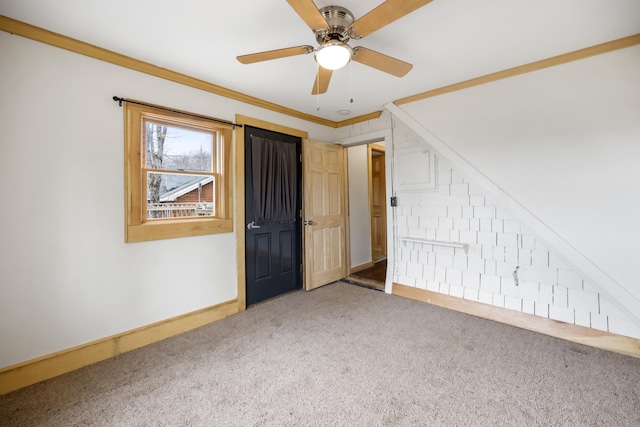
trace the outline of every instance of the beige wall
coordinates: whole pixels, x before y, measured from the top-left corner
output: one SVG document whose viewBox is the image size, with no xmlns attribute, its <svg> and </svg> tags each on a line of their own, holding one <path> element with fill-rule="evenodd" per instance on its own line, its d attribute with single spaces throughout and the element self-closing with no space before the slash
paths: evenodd
<svg viewBox="0 0 640 427">
<path fill-rule="evenodd" d="M 236 276 L 235 233 L 128 244 L 124 244 L 123 157 L 123 111 L 112 99 L 114 95 L 135 99 L 229 120 L 240 114 L 306 131 L 315 140 L 334 141 L 335 130 L 146 75 L 6 33 L 0 31 L 0 94 L 0 176 L 3 204 L 0 214 L 0 268 L 2 274 L 0 293 L 0 368 L 99 339 L 236 298 Z"/>
</svg>

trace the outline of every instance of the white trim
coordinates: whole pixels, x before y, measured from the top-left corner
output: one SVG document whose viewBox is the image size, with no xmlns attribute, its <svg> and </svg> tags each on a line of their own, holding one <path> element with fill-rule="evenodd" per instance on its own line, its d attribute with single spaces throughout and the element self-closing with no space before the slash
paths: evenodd
<svg viewBox="0 0 640 427">
<path fill-rule="evenodd" d="M 386 191 L 387 197 L 385 202 L 387 209 L 387 268 L 385 286 L 385 293 L 391 294 L 393 286 L 394 259 L 394 243 L 395 241 L 393 221 L 393 215 L 388 215 L 393 212 L 390 203 L 390 198 L 393 194 L 392 181 L 391 175 L 392 175 L 391 161 L 390 156 L 385 156 L 385 172 L 388 178 L 386 180 Z M 350 147 L 372 143 L 384 141 L 386 152 L 393 151 L 392 140 L 392 130 L 389 128 L 344 139 L 341 144 L 346 147 Z"/>
<path fill-rule="evenodd" d="M 385 129 L 344 139 L 341 143 L 342 146 L 349 147 L 378 142 L 390 139 L 391 133 L 391 129 Z"/>
<path fill-rule="evenodd" d="M 392 294 L 393 288 L 393 283 L 395 268 L 395 237 L 394 230 L 396 208 L 391 206 L 391 197 L 395 195 L 393 185 L 393 150 L 392 125 L 385 137 L 385 172 L 387 179 L 385 180 L 386 188 L 386 203 L 387 241 L 387 266 L 385 286 L 385 293 Z"/>
</svg>

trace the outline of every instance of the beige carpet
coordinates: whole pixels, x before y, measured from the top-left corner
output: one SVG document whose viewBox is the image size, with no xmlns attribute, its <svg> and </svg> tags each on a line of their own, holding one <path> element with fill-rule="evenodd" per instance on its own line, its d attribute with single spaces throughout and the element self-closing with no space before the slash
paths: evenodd
<svg viewBox="0 0 640 427">
<path fill-rule="evenodd" d="M 257 305 L 247 311 L 199 329 L 0 397 L 0 424 L 6 426 L 242 426 L 260 425 L 289 426 L 431 426 L 435 425 L 512 426 L 640 426 L 640 359 L 609 353 L 348 284 L 337 283 L 309 292 L 297 292 Z"/>
</svg>

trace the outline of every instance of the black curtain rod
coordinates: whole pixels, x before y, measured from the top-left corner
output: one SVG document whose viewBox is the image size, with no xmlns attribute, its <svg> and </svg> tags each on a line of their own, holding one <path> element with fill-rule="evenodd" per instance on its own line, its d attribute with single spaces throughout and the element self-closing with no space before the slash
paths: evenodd
<svg viewBox="0 0 640 427">
<path fill-rule="evenodd" d="M 243 127 L 243 125 L 231 122 L 200 115 L 195 114 L 182 111 L 175 110 L 168 108 L 151 104 L 130 100 L 123 98 L 113 96 L 113 100 L 119 103 L 120 108 L 123 102 L 126 102 L 139 105 L 160 109 L 170 112 L 176 113 L 198 118 L 232 126 L 234 130 L 237 127 Z"/>
</svg>

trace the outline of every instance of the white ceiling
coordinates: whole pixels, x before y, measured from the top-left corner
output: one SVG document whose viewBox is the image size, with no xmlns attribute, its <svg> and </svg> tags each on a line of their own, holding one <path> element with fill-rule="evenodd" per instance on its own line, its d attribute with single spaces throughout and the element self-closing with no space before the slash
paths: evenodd
<svg viewBox="0 0 640 427">
<path fill-rule="evenodd" d="M 640 29 L 640 0 L 437 0 L 360 40 L 351 40 L 351 46 L 363 46 L 411 63 L 415 66 L 404 78 L 398 78 L 357 63 L 335 72 L 327 93 L 319 97 L 310 95 L 317 67 L 311 54 L 246 65 L 242 65 L 234 58 L 238 55 L 301 45 L 316 45 L 313 33 L 285 0 L 237 0 L 233 1 L 193 0 L 0 0 L 0 14 L 264 100 L 315 116 L 338 121 L 380 110 L 388 102 L 450 84 L 638 33 Z M 382 0 L 314 0 L 318 8 L 335 4 L 348 8 L 358 18 L 378 5 Z M 348 116 L 339 115 L 338 110 L 351 110 Z"/>
</svg>

